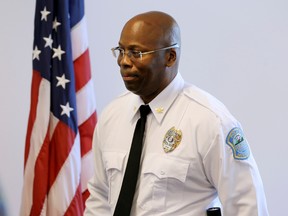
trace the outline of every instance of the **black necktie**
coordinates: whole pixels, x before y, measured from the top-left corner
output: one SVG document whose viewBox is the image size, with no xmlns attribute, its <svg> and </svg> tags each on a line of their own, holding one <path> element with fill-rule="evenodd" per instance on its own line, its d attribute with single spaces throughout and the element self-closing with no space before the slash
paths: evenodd
<svg viewBox="0 0 288 216">
<path fill-rule="evenodd" d="M 140 162 L 141 155 L 142 149 L 143 138 L 147 116 L 151 110 L 148 105 L 142 105 L 140 108 L 140 112 L 141 118 L 137 122 L 134 133 L 132 143 L 126 168 L 122 185 L 115 210 L 114 212 L 114 216 L 130 216 L 130 213 L 132 205 L 134 195 L 137 182 Z"/>
</svg>

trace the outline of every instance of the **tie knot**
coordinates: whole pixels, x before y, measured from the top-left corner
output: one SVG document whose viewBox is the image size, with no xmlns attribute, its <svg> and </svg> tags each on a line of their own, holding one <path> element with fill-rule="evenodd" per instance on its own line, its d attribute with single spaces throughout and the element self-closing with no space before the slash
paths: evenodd
<svg viewBox="0 0 288 216">
<path fill-rule="evenodd" d="M 150 113 L 151 109 L 149 105 L 141 105 L 140 108 L 140 112 L 141 118 L 144 117 L 145 117 Z"/>
</svg>

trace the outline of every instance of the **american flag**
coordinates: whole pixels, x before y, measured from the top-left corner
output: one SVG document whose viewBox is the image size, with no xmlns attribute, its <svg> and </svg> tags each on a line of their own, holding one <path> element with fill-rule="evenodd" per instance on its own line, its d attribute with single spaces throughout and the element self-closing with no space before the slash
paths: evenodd
<svg viewBox="0 0 288 216">
<path fill-rule="evenodd" d="M 91 149 L 93 132 L 97 119 L 93 85 L 91 77 L 89 54 L 84 7 L 84 0 L 36 0 L 36 5 L 34 25 L 33 68 L 30 111 L 26 138 L 24 162 L 24 179 L 22 195 L 22 202 L 20 212 L 20 216 L 33 215 L 46 215 L 50 216 L 67 215 L 83 215 L 84 202 L 89 195 L 87 184 L 88 179 L 92 177 L 93 169 L 93 158 Z"/>
</svg>

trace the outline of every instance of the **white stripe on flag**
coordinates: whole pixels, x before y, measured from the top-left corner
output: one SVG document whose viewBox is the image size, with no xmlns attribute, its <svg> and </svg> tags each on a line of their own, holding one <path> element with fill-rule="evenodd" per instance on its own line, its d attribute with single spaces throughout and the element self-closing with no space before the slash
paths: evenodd
<svg viewBox="0 0 288 216">
<path fill-rule="evenodd" d="M 30 147 L 26 165 L 24 173 L 24 177 L 23 184 L 24 185 L 22 195 L 22 203 L 20 215 L 29 215 L 32 206 L 33 198 L 33 192 L 34 174 L 35 164 L 39 153 L 46 136 L 48 130 L 50 111 L 50 82 L 43 78 L 39 86 L 38 105 L 37 103 L 36 118 L 32 130 L 31 134 Z"/>
<path fill-rule="evenodd" d="M 96 108 L 96 102 L 94 96 L 93 98 L 94 92 L 94 90 L 93 81 L 90 79 L 83 88 L 82 88 L 76 93 L 77 109 L 78 121 L 78 125 L 80 125 L 85 121 L 95 112 Z M 85 104 L 85 106 L 82 105 Z"/>
<path fill-rule="evenodd" d="M 71 37 L 72 49 L 72 53 L 73 61 L 79 57 L 80 56 L 87 50 L 88 46 L 88 40 L 87 31 L 86 20 L 85 16 L 84 16 L 81 21 L 74 26 L 71 30 Z"/>
<path fill-rule="evenodd" d="M 81 164 L 82 166 L 82 170 L 85 170 L 85 172 L 81 172 L 81 184 L 82 192 L 84 192 L 87 188 L 87 183 L 93 175 L 94 169 L 93 151 L 91 150 L 85 154 L 82 158 Z"/>
</svg>

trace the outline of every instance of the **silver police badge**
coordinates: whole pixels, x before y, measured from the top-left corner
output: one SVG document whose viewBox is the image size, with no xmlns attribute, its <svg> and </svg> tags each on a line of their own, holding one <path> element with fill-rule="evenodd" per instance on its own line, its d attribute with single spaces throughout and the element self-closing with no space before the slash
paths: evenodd
<svg viewBox="0 0 288 216">
<path fill-rule="evenodd" d="M 173 151 L 180 143 L 182 138 L 182 134 L 181 130 L 177 130 L 175 127 L 171 127 L 173 128 L 169 129 L 165 135 L 162 145 L 165 152 L 167 153 Z"/>
<path fill-rule="evenodd" d="M 226 139 L 226 143 L 232 148 L 234 158 L 238 160 L 244 160 L 248 158 L 250 154 L 250 151 L 249 146 L 244 136 L 243 132 L 241 128 L 235 127 L 229 133 Z"/>
</svg>

